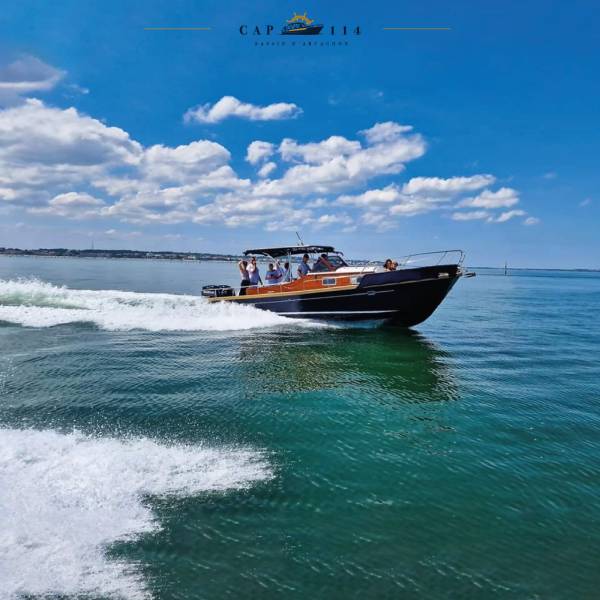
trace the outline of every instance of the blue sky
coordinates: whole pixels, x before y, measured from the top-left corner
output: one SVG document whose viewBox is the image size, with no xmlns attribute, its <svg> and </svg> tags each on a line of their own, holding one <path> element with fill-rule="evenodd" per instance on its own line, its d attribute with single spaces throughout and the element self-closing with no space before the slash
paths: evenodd
<svg viewBox="0 0 600 600">
<path fill-rule="evenodd" d="M 596 27 L 600 8 L 595 2 L 465 2 L 302 4 L 287 2 L 173 2 L 13 2 L 4 5 L 0 21 L 0 246 L 49 246 L 129 248 L 237 252 L 251 246 L 293 242 L 298 229 L 306 242 L 335 244 L 354 257 L 378 258 L 449 247 L 466 249 L 470 264 L 554 267 L 600 267 L 599 207 L 600 45 Z M 347 36 L 348 46 L 262 46 L 257 41 L 283 42 L 278 30 L 294 12 L 305 12 L 327 28 L 311 41 L 342 41 L 324 33 L 331 26 L 361 26 L 361 36 Z M 147 26 L 209 26 L 211 31 L 145 31 Z M 383 31 L 392 26 L 450 27 L 451 31 Z M 262 36 L 240 36 L 241 24 L 261 26 Z M 273 36 L 263 35 L 267 23 L 276 26 Z"/>
</svg>

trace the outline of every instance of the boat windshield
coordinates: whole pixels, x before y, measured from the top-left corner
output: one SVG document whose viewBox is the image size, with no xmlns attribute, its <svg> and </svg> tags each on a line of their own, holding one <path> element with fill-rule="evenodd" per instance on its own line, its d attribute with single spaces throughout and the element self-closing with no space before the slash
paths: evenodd
<svg viewBox="0 0 600 600">
<path fill-rule="evenodd" d="M 347 264 L 342 258 L 342 257 L 336 254 L 327 254 L 326 257 L 327 262 L 331 265 L 331 270 L 320 258 L 315 261 L 313 269 L 314 272 L 324 272 L 332 270 L 336 270 L 341 267 L 347 266 Z"/>
</svg>

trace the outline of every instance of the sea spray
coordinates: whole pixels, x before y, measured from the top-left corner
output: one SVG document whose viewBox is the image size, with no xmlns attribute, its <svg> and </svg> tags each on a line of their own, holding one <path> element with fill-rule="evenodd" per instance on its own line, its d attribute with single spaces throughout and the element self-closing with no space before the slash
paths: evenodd
<svg viewBox="0 0 600 600">
<path fill-rule="evenodd" d="M 155 496 L 172 496 L 179 497 L 244 488 L 272 477 L 272 472 L 262 453 L 251 450 L 163 444 L 146 438 L 121 439 L 92 437 L 76 432 L 64 434 L 49 430 L 0 429 L 0 577 L 2 598 L 16 598 L 26 595 L 95 595 L 131 598 L 147 598 L 145 582 L 136 566 L 123 561 L 109 559 L 105 553 L 108 545 L 120 540 L 129 540 L 159 530 L 159 525 L 145 498 Z"/>
<path fill-rule="evenodd" d="M 314 323 L 295 321 L 271 312 L 225 302 L 221 303 L 210 303 L 200 297 L 158 293 L 145 293 L 111 290 L 79 290 L 58 286 L 35 279 L 0 280 L 0 321 L 31 327 L 48 327 L 70 323 L 92 323 L 102 329 L 114 331 L 144 330 L 151 331 L 230 331 L 281 326 L 318 326 Z"/>
</svg>

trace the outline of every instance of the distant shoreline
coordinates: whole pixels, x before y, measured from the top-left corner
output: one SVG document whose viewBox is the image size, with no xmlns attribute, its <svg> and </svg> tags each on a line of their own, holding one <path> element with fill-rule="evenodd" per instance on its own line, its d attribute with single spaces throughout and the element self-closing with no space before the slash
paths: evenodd
<svg viewBox="0 0 600 600">
<path fill-rule="evenodd" d="M 82 250 L 59 248 L 22 249 L 0 247 L 0 256 L 21 257 L 19 256 L 50 258 L 77 258 L 155 260 L 166 260 L 186 262 L 201 262 L 205 261 L 224 262 L 237 262 L 245 257 L 239 255 L 193 252 L 155 251 L 90 249 Z M 527 267 L 509 267 L 507 271 L 551 271 L 574 272 L 600 272 L 600 268 L 549 268 Z M 504 265 L 495 267 L 491 266 L 472 266 L 473 269 L 504 269 Z M 351 264 L 360 264 L 364 262 L 378 262 L 375 261 L 347 260 Z"/>
</svg>

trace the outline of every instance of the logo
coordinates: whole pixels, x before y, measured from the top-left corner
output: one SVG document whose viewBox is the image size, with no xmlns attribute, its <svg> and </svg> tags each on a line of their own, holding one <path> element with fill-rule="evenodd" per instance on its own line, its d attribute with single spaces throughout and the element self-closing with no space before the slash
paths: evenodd
<svg viewBox="0 0 600 600">
<path fill-rule="evenodd" d="M 314 20 L 307 17 L 306 11 L 303 15 L 294 14 L 292 18 L 288 20 L 281 31 L 281 35 L 318 35 L 323 28 L 323 24 L 319 24 L 313 25 Z"/>
<path fill-rule="evenodd" d="M 316 22 L 308 16 L 306 11 L 302 14 L 294 12 L 292 17 L 288 19 L 278 33 L 274 25 L 268 23 L 251 25 L 243 24 L 239 26 L 239 35 L 252 37 L 256 46 L 282 46 L 289 45 L 293 46 L 342 45 L 348 46 L 348 38 L 362 35 L 360 25 L 337 24 L 327 25 Z M 295 40 L 301 36 L 319 36 L 320 40 L 312 42 L 301 39 Z M 284 40 L 275 41 L 277 35 L 286 36 Z"/>
</svg>

